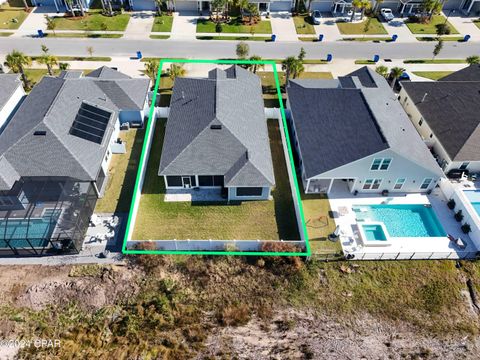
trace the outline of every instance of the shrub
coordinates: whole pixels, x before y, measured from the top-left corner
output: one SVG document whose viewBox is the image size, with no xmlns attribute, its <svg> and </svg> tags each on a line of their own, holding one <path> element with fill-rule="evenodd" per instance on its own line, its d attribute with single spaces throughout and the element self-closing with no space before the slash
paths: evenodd
<svg viewBox="0 0 480 360">
<path fill-rule="evenodd" d="M 264 263 L 266 267 L 280 274 L 284 269 L 288 271 L 293 270 L 297 271 L 301 269 L 303 265 L 303 262 L 301 256 L 266 256 L 268 257 L 263 257 Z M 262 245 L 261 252 L 274 252 L 285 253 L 289 252 L 292 253 L 301 251 L 300 248 L 292 244 L 272 241 L 273 242 L 266 242 Z"/>
<path fill-rule="evenodd" d="M 215 30 L 217 33 L 221 33 L 223 29 L 222 30 L 222 26 L 221 23 L 217 23 L 215 26 Z"/>
<path fill-rule="evenodd" d="M 225 326 L 238 326 L 247 324 L 249 321 L 251 316 L 250 311 L 247 305 L 243 304 L 236 305 L 231 305 L 226 307 L 219 313 L 218 317 L 219 323 Z"/>
<path fill-rule="evenodd" d="M 457 222 L 461 222 L 462 221 L 464 217 L 462 211 L 463 210 L 459 210 L 455 213 L 454 218 L 455 218 Z"/>
<path fill-rule="evenodd" d="M 437 35 L 447 35 L 451 33 L 451 29 L 449 25 L 447 24 L 441 23 L 443 24 L 437 24 L 436 27 Z"/>
<path fill-rule="evenodd" d="M 448 208 L 452 210 L 455 208 L 456 203 L 454 199 L 449 199 L 449 201 L 447 203 Z"/>
<path fill-rule="evenodd" d="M 470 224 L 466 223 L 464 223 L 461 227 L 462 230 L 464 234 L 467 234 L 471 232 L 471 228 Z"/>
</svg>

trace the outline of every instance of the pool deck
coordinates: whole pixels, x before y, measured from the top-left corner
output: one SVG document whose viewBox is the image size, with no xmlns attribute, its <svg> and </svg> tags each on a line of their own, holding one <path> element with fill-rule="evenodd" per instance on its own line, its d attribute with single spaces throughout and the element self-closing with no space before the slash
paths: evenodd
<svg viewBox="0 0 480 360">
<path fill-rule="evenodd" d="M 430 195 L 416 194 L 397 194 L 386 196 L 378 194 L 359 194 L 355 196 L 349 192 L 344 184 L 340 183 L 333 187 L 329 197 L 330 204 L 333 212 L 336 225 L 340 227 L 341 233 L 340 239 L 343 250 L 346 255 L 354 255 L 354 259 L 374 260 L 381 259 L 453 259 L 473 256 L 477 249 L 470 238 L 461 231 L 461 224 L 453 218 L 453 212 L 446 206 L 447 200 L 440 189 L 436 188 Z M 461 238 L 466 244 L 466 249 L 461 249 L 446 237 L 407 237 L 403 238 L 393 237 L 386 243 L 378 242 L 379 246 L 365 245 L 362 240 L 358 228 L 358 224 L 356 220 L 356 214 L 351 207 L 358 205 L 378 205 L 381 204 L 430 204 L 443 227 L 446 232 L 457 238 Z"/>
</svg>

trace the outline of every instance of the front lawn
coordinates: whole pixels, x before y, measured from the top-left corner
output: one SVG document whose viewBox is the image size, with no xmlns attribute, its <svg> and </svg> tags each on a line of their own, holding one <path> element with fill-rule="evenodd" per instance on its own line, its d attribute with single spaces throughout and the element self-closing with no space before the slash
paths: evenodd
<svg viewBox="0 0 480 360">
<path fill-rule="evenodd" d="M 338 22 L 336 23 L 338 27 L 341 34 L 350 35 L 356 35 L 360 34 L 371 35 L 379 35 L 388 33 L 382 24 L 377 18 L 369 18 L 365 17 L 363 22 L 356 23 L 348 22 Z M 370 19 L 370 24 L 366 32 L 365 30 L 366 23 Z"/>
<path fill-rule="evenodd" d="M 227 24 L 222 24 L 222 33 L 246 33 L 267 34 L 272 34 L 271 24 L 269 20 L 264 20 L 260 21 L 256 24 L 251 25 L 243 24 L 241 17 L 232 16 L 231 21 Z M 216 25 L 213 21 L 206 19 L 199 19 L 197 23 L 197 27 L 196 29 L 197 33 L 216 33 Z"/>
<path fill-rule="evenodd" d="M 7 4 L 5 4 L 0 6 L 0 29 L 7 29 L 11 30 L 14 29 L 18 29 L 23 22 L 25 20 L 29 13 L 22 8 L 11 7 Z"/>
<path fill-rule="evenodd" d="M 96 205 L 95 212 L 100 213 L 129 212 L 137 172 L 138 162 L 140 157 L 144 134 L 144 129 L 132 129 L 128 131 L 120 133 L 120 137 L 126 144 L 127 154 L 113 154 L 108 173 L 109 178 L 106 187 L 104 197 L 98 200 Z"/>
<path fill-rule="evenodd" d="M 452 71 L 415 71 L 412 73 L 418 76 L 433 80 L 437 80 L 442 78 L 452 73 Z"/>
<path fill-rule="evenodd" d="M 161 16 L 155 16 L 154 23 L 151 30 L 153 32 L 171 32 L 173 21 L 173 16 L 163 15 Z"/>
<path fill-rule="evenodd" d="M 90 10 L 85 17 L 77 17 L 73 18 L 69 17 L 55 17 L 54 20 L 57 26 L 55 30 L 77 30 L 100 31 L 104 30 L 111 31 L 124 31 L 126 28 L 130 18 L 130 14 L 119 14 L 112 17 L 102 15 L 100 10 Z"/>
<path fill-rule="evenodd" d="M 415 23 L 407 21 L 405 22 L 410 31 L 414 34 L 437 34 L 437 29 L 435 25 L 444 24 L 446 19 L 443 15 L 433 15 L 433 16 L 429 23 L 424 24 L 422 23 Z M 447 21 L 447 23 L 451 30 L 451 34 L 459 34 L 455 27 L 451 23 Z"/>
<path fill-rule="evenodd" d="M 272 192 L 273 200 L 267 201 L 246 201 L 240 204 L 214 203 L 164 202 L 165 189 L 163 178 L 158 176 L 158 169 L 165 130 L 165 119 L 159 119 L 156 125 L 147 171 L 133 236 L 134 240 L 185 239 L 236 239 L 240 240 L 257 239 L 269 240 L 286 239 L 299 239 L 294 210 L 279 128 L 277 120 L 269 120 L 268 124 L 271 148 L 275 174 L 276 186 Z"/>
<path fill-rule="evenodd" d="M 297 34 L 316 34 L 315 31 L 314 27 L 311 20 L 311 18 L 308 14 L 306 15 L 294 16 L 293 19 L 295 26 Z"/>
<path fill-rule="evenodd" d="M 480 19 L 478 20 L 474 20 L 473 22 L 480 30 Z"/>
</svg>

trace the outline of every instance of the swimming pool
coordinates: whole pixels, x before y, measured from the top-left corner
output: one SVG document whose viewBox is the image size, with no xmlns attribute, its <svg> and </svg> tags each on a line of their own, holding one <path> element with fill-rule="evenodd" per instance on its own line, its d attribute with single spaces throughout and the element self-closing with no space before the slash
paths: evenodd
<svg viewBox="0 0 480 360">
<path fill-rule="evenodd" d="M 51 212 L 46 212 L 43 218 L 22 219 L 8 219 L 8 221 L 4 219 L 0 219 L 0 248 L 8 248 L 9 246 L 5 240 L 9 240 L 9 245 L 15 248 L 32 247 L 42 247 L 46 246 L 55 228 L 60 212 L 59 211 L 51 216 Z M 31 244 L 26 240 L 28 238 Z"/>
<path fill-rule="evenodd" d="M 472 205 L 475 210 L 479 216 L 480 218 L 480 190 L 464 190 L 464 192 L 467 198 Z"/>
<path fill-rule="evenodd" d="M 408 204 L 394 205 L 383 204 L 379 205 L 357 205 L 352 208 L 356 213 L 356 220 L 370 222 L 375 221 L 383 223 L 391 237 L 445 237 L 446 233 L 439 221 L 432 208 L 421 204 Z"/>
</svg>

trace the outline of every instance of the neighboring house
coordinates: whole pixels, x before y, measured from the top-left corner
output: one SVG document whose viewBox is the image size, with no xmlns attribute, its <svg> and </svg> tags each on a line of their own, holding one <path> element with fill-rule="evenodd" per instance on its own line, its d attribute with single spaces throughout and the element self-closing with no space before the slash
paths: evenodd
<svg viewBox="0 0 480 360">
<path fill-rule="evenodd" d="M 7 121 L 15 111 L 21 101 L 25 95 L 22 83 L 20 79 L 20 75 L 16 74 L 0 74 L 0 131 L 5 125 Z"/>
<path fill-rule="evenodd" d="M 386 0 L 378 4 L 378 8 L 389 8 L 393 11 L 401 15 L 408 15 L 412 14 L 417 13 L 421 10 L 421 5 L 424 0 Z M 477 5 L 480 0 L 447 0 L 443 2 L 443 10 L 447 12 L 447 13 L 452 10 L 458 10 L 458 14 L 461 13 L 469 14 L 476 7 L 472 5 L 477 1 Z M 372 3 L 372 7 L 374 7 L 376 2 L 373 0 Z"/>
<path fill-rule="evenodd" d="M 80 250 L 96 202 L 105 187 L 112 152 L 123 151 L 116 141 L 124 113 L 137 112 L 136 118 L 143 116 L 147 103 L 148 79 L 133 79 L 109 68 L 101 68 L 82 78 L 78 72 L 64 72 L 58 77 L 44 77 L 33 89 L 0 134 L 0 254 L 36 254 L 55 249 L 70 252 Z"/>
<path fill-rule="evenodd" d="M 379 193 L 385 190 L 392 192 L 426 192 L 432 189 L 443 175 L 441 170 L 427 148 L 418 135 L 385 79 L 366 66 L 346 76 L 331 80 L 291 80 L 287 88 L 287 108 L 290 114 L 291 134 L 299 159 L 299 164 L 303 185 L 306 193 L 329 193 L 335 185 L 351 192 Z"/>
<path fill-rule="evenodd" d="M 189 12 L 211 11 L 211 0 L 203 1 L 177 0 L 173 0 L 167 5 L 177 12 L 184 12 L 191 11 Z M 294 0 L 273 0 L 269 1 L 263 0 L 249 0 L 250 2 L 258 5 L 258 8 L 261 13 L 267 12 L 286 11 L 291 11 L 294 5 Z M 131 0 L 133 8 L 136 10 L 155 10 L 155 2 L 152 0 Z"/>
<path fill-rule="evenodd" d="M 64 0 L 32 0 L 32 5 L 39 7 L 55 7 L 58 12 L 62 11 L 66 11 L 69 7 L 68 2 Z M 93 2 L 93 0 L 73 0 L 72 5 L 75 10 L 79 10 L 81 5 L 83 7 L 84 11 L 88 10 Z"/>
<path fill-rule="evenodd" d="M 435 82 L 430 81 L 420 82 L 402 82 L 402 88 L 400 92 L 400 100 L 417 131 L 431 149 L 445 173 L 453 169 L 467 169 L 471 172 L 480 172 L 480 118 L 479 114 L 480 104 L 480 65 L 473 65 L 454 73 Z"/>
<path fill-rule="evenodd" d="M 210 70 L 208 78 L 177 78 L 174 84 L 158 176 L 164 176 L 166 189 L 201 188 L 216 188 L 228 194 L 228 200 L 264 200 L 269 199 L 271 189 L 275 184 L 271 153 L 260 79 L 252 73 L 238 66 L 233 66 L 224 71 L 219 69 Z"/>
</svg>

